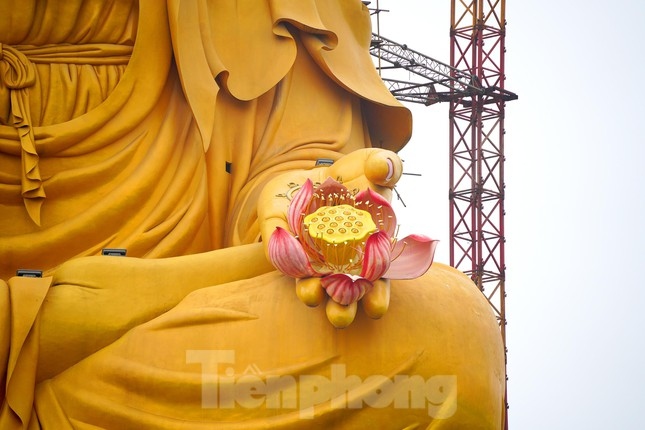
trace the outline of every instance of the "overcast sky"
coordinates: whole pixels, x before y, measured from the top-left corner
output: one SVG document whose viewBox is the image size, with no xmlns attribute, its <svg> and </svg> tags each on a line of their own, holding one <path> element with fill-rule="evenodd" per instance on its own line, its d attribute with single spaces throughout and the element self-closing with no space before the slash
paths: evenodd
<svg viewBox="0 0 645 430">
<path fill-rule="evenodd" d="M 509 397 L 509 428 L 513 430 L 542 429 L 645 429 L 645 334 L 645 227 L 645 158 L 643 76 L 645 68 L 645 2 L 634 0 L 601 1 L 507 0 L 506 88 L 518 94 L 520 99 L 506 104 L 506 272 Z M 422 177 L 406 176 L 398 187 L 407 206 L 397 208 L 403 230 L 424 233 L 442 240 L 436 260 L 449 262 L 448 185 L 448 106 L 409 105 L 413 110 L 415 126 L 412 140 L 402 154 L 407 172 L 424 173 Z M 380 7 L 391 11 L 380 15 L 381 35 L 435 58 L 449 62 L 450 0 L 380 0 Z"/>
</svg>

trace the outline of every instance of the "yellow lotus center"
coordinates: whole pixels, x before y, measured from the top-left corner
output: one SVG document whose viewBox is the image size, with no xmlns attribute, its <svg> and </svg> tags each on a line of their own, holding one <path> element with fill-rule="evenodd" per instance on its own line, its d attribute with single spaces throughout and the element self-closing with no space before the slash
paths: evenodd
<svg viewBox="0 0 645 430">
<path fill-rule="evenodd" d="M 344 204 L 335 206 L 323 206 L 313 213 L 308 215 L 304 219 L 305 228 L 324 258 L 323 265 L 336 272 L 356 274 L 360 273 L 365 242 L 370 235 L 377 230 L 376 226 L 369 212 L 357 209 L 349 205 Z"/>
<path fill-rule="evenodd" d="M 363 241 L 372 233 L 376 230 L 376 226 L 372 219 L 371 215 L 367 212 L 345 204 L 334 206 L 323 206 L 313 213 L 308 215 L 304 218 L 304 223 L 310 235 L 313 239 L 321 239 L 330 244 L 339 244 L 349 242 Z"/>
</svg>

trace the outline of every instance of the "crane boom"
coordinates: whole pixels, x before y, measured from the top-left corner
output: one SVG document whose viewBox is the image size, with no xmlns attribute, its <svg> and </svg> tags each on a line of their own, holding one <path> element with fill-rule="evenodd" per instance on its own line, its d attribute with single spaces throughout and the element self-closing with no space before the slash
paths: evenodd
<svg viewBox="0 0 645 430">
<path fill-rule="evenodd" d="M 402 69 L 416 75 L 420 79 L 416 81 L 402 81 L 382 76 L 384 82 L 392 84 L 391 90 L 395 96 L 401 96 L 408 101 L 419 102 L 427 104 L 425 100 L 433 100 L 432 95 L 443 96 L 461 97 L 484 93 L 475 75 L 457 69 L 447 64 L 414 50 L 410 49 L 407 45 L 398 43 L 377 34 L 373 34 L 370 49 L 372 55 L 387 62 L 390 66 L 379 68 L 382 70 Z M 436 91 L 436 85 L 441 87 L 445 90 L 440 93 Z M 418 91 L 423 88 L 427 89 L 425 93 Z M 406 99 L 411 96 L 411 100 Z"/>
<path fill-rule="evenodd" d="M 477 96 L 487 96 L 491 99 L 500 99 L 508 101 L 517 99 L 517 95 L 498 86 L 483 87 L 478 77 L 468 71 L 461 70 L 410 48 L 405 44 L 401 44 L 373 32 L 370 47 L 371 55 L 390 64 L 378 67 L 382 78 L 391 92 L 398 100 L 429 105 L 439 102 L 448 102 L 457 100 L 462 104 L 467 106 L 472 104 L 471 98 Z M 398 69 L 414 74 L 417 79 L 397 79 L 395 74 Z M 437 92 L 437 87 L 443 90 Z"/>
</svg>

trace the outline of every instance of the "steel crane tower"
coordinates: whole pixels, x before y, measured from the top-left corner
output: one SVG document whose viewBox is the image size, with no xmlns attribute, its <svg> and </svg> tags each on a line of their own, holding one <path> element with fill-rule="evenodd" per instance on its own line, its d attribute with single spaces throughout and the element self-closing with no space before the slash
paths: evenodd
<svg viewBox="0 0 645 430">
<path fill-rule="evenodd" d="M 451 66 L 471 73 L 483 88 L 493 90 L 472 96 L 468 103 L 465 99 L 454 99 L 450 101 L 450 245 L 451 265 L 468 273 L 486 297 L 497 316 L 506 353 L 506 335 L 505 282 L 504 187 L 504 117 L 506 101 L 518 98 L 504 90 L 505 25 L 505 0 L 452 0 L 450 36 L 451 44 Z M 504 414 L 504 428 L 508 429 L 508 416 Z"/>
<path fill-rule="evenodd" d="M 498 320 L 505 350 L 506 346 L 504 198 L 504 115 L 506 102 L 517 99 L 518 95 L 505 89 L 504 55 L 505 51 L 505 0 L 451 0 L 450 65 L 446 64 L 383 37 L 379 34 L 372 34 L 371 54 L 389 65 L 380 67 L 381 77 L 398 100 L 429 105 L 439 102 L 450 102 L 449 114 L 450 130 L 449 138 L 450 152 L 449 194 L 450 206 L 450 264 L 470 276 L 489 302 Z M 398 69 L 402 69 L 415 75 L 417 79 L 400 80 L 387 75 Z M 508 429 L 508 419 L 505 413 L 503 427 Z M 373 13 L 379 15 L 378 4 Z"/>
</svg>

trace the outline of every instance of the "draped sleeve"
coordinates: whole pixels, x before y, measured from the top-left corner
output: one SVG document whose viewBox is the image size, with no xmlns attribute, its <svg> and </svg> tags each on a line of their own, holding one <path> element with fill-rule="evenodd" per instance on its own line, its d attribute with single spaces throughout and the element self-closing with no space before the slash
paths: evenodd
<svg viewBox="0 0 645 430">
<path fill-rule="evenodd" d="M 0 389 L 0 402 L 3 406 L 0 410 L 0 427 L 7 430 L 26 428 L 32 419 L 36 368 L 37 364 L 39 331 L 38 319 L 40 310 L 51 282 L 51 278 L 23 278 L 15 277 L 7 283 L 0 280 L 0 319 L 5 319 L 0 334 L 0 366 L 7 371 L 0 378 L 2 385 Z"/>
<path fill-rule="evenodd" d="M 168 0 L 173 47 L 184 89 L 207 149 L 211 140 L 217 94 L 222 87 L 236 99 L 246 101 L 256 99 L 276 86 L 292 68 L 297 54 L 296 34 L 301 39 L 309 54 L 328 77 L 341 87 L 363 100 L 365 116 L 373 145 L 397 151 L 410 139 L 412 118 L 410 112 L 391 95 L 376 72 L 368 51 L 371 37 L 371 24 L 367 8 L 360 1 L 326 0 L 272 0 L 264 2 L 221 2 Z"/>
</svg>

